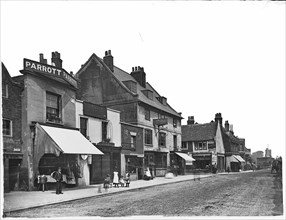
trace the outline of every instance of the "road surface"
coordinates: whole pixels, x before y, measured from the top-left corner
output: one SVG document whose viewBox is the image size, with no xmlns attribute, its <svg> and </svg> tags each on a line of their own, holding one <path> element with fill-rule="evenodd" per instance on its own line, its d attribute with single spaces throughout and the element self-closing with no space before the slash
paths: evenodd
<svg viewBox="0 0 286 220">
<path fill-rule="evenodd" d="M 48 206 L 10 213 L 7 217 L 31 217 L 35 218 L 44 217 L 73 217 L 96 216 L 107 217 L 130 216 L 153 216 L 157 215 L 162 216 L 270 216 L 283 215 L 282 188 L 281 183 L 278 179 L 276 174 L 271 174 L 269 170 L 254 171 L 256 172 L 220 175 L 195 181 L 193 180 L 165 185 L 152 187 L 135 191 L 125 192 L 119 194 L 109 195 L 103 197 L 91 198 L 69 202 L 62 204 Z"/>
</svg>

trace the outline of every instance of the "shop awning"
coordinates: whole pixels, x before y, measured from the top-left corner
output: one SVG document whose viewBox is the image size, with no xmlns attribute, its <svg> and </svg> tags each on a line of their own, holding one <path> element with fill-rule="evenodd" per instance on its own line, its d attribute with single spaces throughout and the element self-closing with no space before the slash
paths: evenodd
<svg viewBox="0 0 286 220">
<path fill-rule="evenodd" d="M 189 154 L 175 152 L 175 153 L 186 161 L 186 165 L 192 165 L 192 162 L 196 160 L 195 159 L 188 155 Z"/>
<path fill-rule="evenodd" d="M 39 131 L 45 132 L 52 140 L 47 141 L 47 145 L 49 143 L 48 147 L 45 146 L 45 152 L 51 150 L 51 146 L 52 147 L 58 148 L 51 151 L 59 151 L 66 154 L 74 154 L 103 155 L 103 153 L 90 142 L 77 130 L 62 128 L 39 125 L 38 123 Z M 40 145 L 45 145 L 45 142 L 41 143 L 37 143 Z M 50 144 L 52 142 L 55 144 Z"/>
<path fill-rule="evenodd" d="M 232 155 L 240 162 L 246 163 L 245 162 L 245 161 L 241 156 L 237 155 Z"/>
<path fill-rule="evenodd" d="M 238 163 L 239 162 L 238 159 L 235 158 L 233 154 L 232 156 L 228 157 L 229 158 L 229 162 L 233 162 Z"/>
</svg>

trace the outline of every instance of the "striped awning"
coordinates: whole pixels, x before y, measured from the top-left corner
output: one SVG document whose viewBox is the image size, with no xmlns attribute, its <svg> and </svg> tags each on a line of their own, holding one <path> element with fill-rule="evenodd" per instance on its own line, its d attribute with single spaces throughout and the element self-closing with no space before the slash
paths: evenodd
<svg viewBox="0 0 286 220">
<path fill-rule="evenodd" d="M 246 163 L 245 162 L 245 161 L 241 156 L 237 155 L 233 155 L 233 157 L 239 161 L 240 162 Z"/>
<path fill-rule="evenodd" d="M 192 162 L 196 160 L 189 155 L 184 153 L 175 152 L 175 153 L 186 161 L 186 165 L 192 165 Z"/>
</svg>

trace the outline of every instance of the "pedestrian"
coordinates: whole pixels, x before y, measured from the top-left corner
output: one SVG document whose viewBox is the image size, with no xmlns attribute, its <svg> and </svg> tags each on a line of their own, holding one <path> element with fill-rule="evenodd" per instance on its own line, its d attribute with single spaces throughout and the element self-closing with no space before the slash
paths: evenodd
<svg viewBox="0 0 286 220">
<path fill-rule="evenodd" d="M 228 165 L 227 170 L 228 174 L 230 171 L 230 167 Z"/>
<path fill-rule="evenodd" d="M 119 179 L 117 170 L 115 168 L 115 171 L 113 173 L 113 183 L 115 187 L 119 187 Z"/>
<path fill-rule="evenodd" d="M 129 187 L 130 181 L 130 173 L 127 172 L 125 176 L 124 181 L 126 185 L 126 187 Z"/>
<path fill-rule="evenodd" d="M 56 181 L 56 194 L 63 194 L 62 189 L 62 184 L 63 176 L 61 171 L 61 167 L 59 167 L 57 171 L 54 171 L 51 175 Z"/>
<path fill-rule="evenodd" d="M 111 179 L 109 174 L 107 174 L 105 179 L 104 180 L 104 185 L 105 191 L 107 191 L 111 183 Z"/>
<path fill-rule="evenodd" d="M 124 188 L 125 181 L 124 183 L 124 179 L 122 175 L 120 175 L 119 182 L 122 188 L 123 186 Z"/>
<path fill-rule="evenodd" d="M 47 187 L 47 176 L 43 174 L 39 177 L 40 183 L 40 188 L 42 191 L 43 192 L 46 190 L 44 189 L 48 190 Z"/>
<path fill-rule="evenodd" d="M 104 186 L 106 192 L 107 190 L 110 186 L 111 182 L 111 179 L 109 174 L 107 174 L 105 179 L 104 180 Z"/>
</svg>

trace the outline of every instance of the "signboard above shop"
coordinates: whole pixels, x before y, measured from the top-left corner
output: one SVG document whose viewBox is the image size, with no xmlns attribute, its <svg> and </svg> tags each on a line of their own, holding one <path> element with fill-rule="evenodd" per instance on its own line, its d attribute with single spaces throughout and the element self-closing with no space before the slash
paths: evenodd
<svg viewBox="0 0 286 220">
<path fill-rule="evenodd" d="M 69 83 L 75 87 L 77 87 L 77 80 L 63 69 L 59 68 L 55 66 L 50 65 L 34 61 L 28 59 L 24 59 L 24 70 L 29 70 L 34 72 L 38 72 L 46 74 L 49 74 L 61 77 L 62 78 Z"/>
<path fill-rule="evenodd" d="M 164 118 L 160 119 L 153 119 L 153 124 L 158 126 L 162 126 L 168 124 L 168 119 L 167 118 Z"/>
</svg>

